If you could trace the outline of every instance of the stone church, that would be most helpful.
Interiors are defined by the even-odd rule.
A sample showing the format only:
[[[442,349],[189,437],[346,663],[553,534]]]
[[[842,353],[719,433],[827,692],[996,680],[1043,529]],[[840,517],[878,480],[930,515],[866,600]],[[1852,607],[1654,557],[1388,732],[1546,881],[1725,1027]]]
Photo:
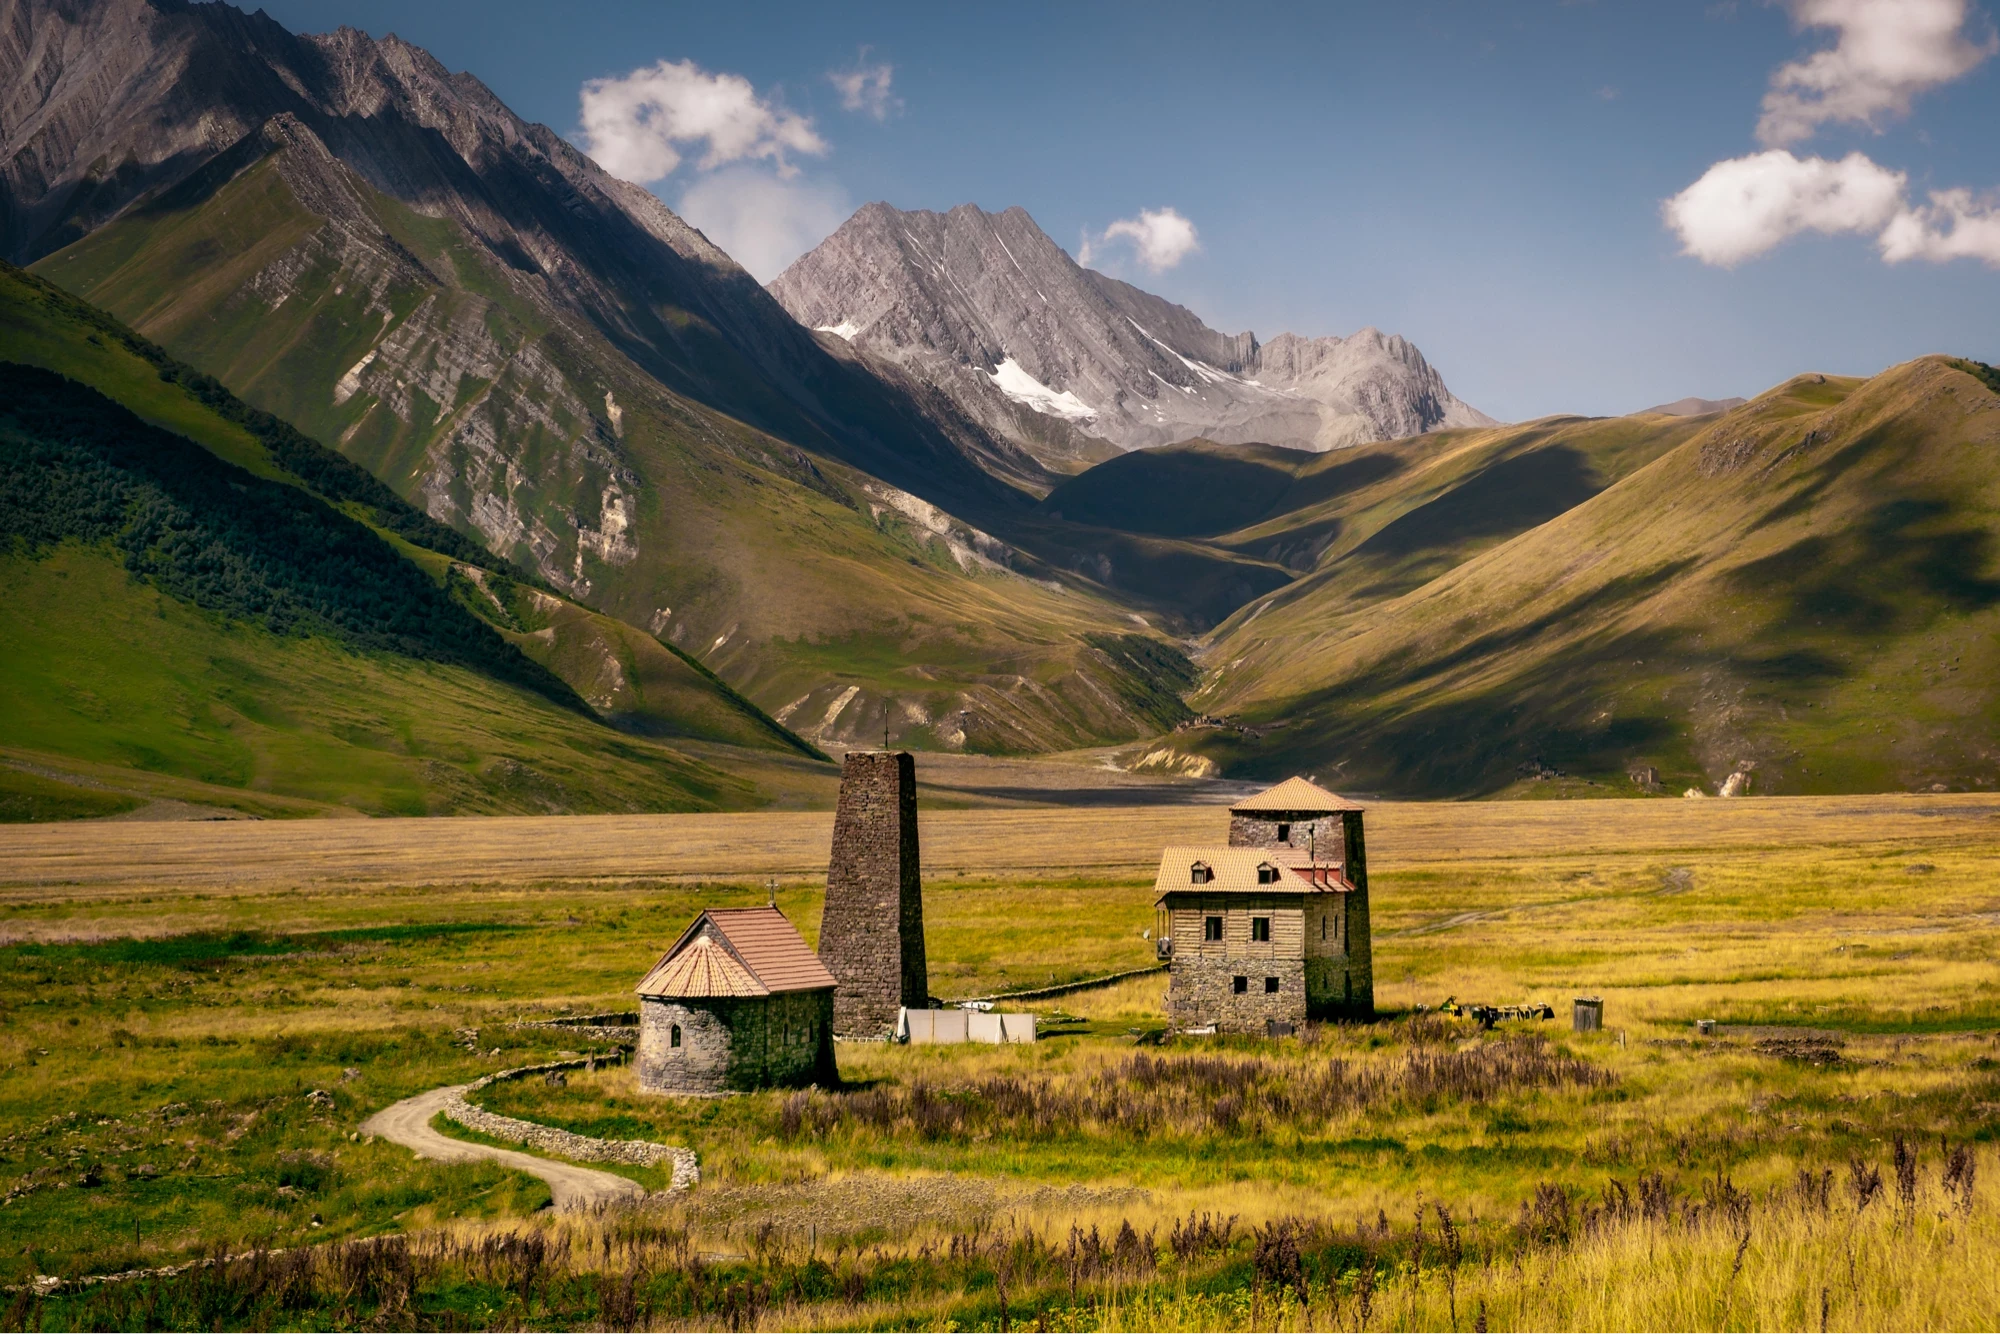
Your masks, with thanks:
[[[1310,1020],[1373,1015],[1372,971],[1362,807],[1296,776],[1232,806],[1227,846],[1174,846],[1164,850],[1155,885],[1158,950],[1170,967],[1168,1018],[1181,1029],[1214,1026],[1219,1032],[1264,1033]]]
[[[641,1012],[636,1081],[644,1091],[700,1094],[837,1082],[833,1042],[834,978],[787,918],[774,907],[704,910],[638,984]]]

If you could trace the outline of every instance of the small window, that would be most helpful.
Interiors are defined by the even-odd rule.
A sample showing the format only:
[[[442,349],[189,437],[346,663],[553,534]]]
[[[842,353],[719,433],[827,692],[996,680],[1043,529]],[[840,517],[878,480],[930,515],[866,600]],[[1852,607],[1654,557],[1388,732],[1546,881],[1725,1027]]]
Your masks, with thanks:
[[[1199,885],[1210,883],[1213,877],[1212,869],[1206,864],[1198,862],[1191,867],[1191,883]]]
[[[1276,829],[1276,840],[1279,842],[1289,842],[1290,838],[1291,824],[1282,822],[1277,824]]]
[[[1253,917],[1251,921],[1251,940],[1259,942],[1268,942],[1271,938],[1271,919],[1267,917]]]
[[[670,1047],[679,1049],[682,1045],[682,1031],[680,1026],[676,1024],[671,1026],[670,1031]]]
[[[1322,941],[1327,939],[1328,916],[1324,912],[1321,916],[1321,925],[1322,929],[1321,934]]]
[[[1264,980],[1264,990],[1266,994],[1275,994],[1279,992],[1280,988],[1280,979],[1276,977],[1266,977]]]
[[[1207,916],[1204,920],[1204,940],[1208,942],[1220,942],[1223,938],[1223,918],[1219,916]]]
[[[1244,976],[1235,976],[1232,981],[1232,989],[1235,994],[1245,994],[1248,990],[1248,979]]]
[[[1278,868],[1267,863],[1259,866],[1257,870],[1257,882],[1261,885],[1267,885],[1276,883],[1278,879]]]

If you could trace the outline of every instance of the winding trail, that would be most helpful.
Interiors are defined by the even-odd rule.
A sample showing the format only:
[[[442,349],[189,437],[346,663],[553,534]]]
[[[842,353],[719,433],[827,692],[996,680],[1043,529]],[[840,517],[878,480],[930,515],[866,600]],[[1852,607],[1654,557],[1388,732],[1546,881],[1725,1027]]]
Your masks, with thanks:
[[[362,1133],[378,1136],[405,1147],[424,1158],[444,1162],[490,1161],[536,1176],[551,1186],[554,1207],[560,1210],[585,1209],[644,1199],[648,1192],[639,1183],[626,1177],[515,1151],[468,1142],[441,1134],[430,1125],[449,1099],[466,1094],[470,1084],[442,1087],[399,1101],[373,1115],[359,1127]]]

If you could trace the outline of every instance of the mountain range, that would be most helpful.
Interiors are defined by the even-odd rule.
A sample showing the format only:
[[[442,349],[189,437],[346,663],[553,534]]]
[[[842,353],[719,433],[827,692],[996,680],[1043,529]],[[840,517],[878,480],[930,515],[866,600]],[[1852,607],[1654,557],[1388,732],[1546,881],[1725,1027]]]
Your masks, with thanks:
[[[0,373],[92,428],[99,452],[71,460],[55,410],[0,428],[15,479],[0,576],[9,633],[32,646],[8,699],[12,766],[109,765],[125,782],[259,793],[269,811],[631,809],[753,804],[796,789],[825,746],[880,743],[1004,754],[1086,749],[1128,765],[1262,777],[1300,768],[1363,791],[1477,794],[1709,789],[1740,771],[1765,792],[1993,783],[2000,661],[1988,661],[2000,506],[1986,479],[2000,376],[1975,362],[1927,357],[1865,381],[1806,375],[1750,401],[1686,399],[1627,417],[1496,424],[1458,400],[1413,345],[1368,329],[1346,339],[1223,335],[1186,309],[1073,262],[1022,210],[922,212],[871,204],[765,288],[650,194],[606,174],[553,130],[518,119],[482,84],[392,36],[291,34],[263,14],[177,0],[0,0],[0,254],[32,271],[0,271]],[[231,554],[235,593],[205,584],[138,517],[170,501]],[[256,543],[248,494],[348,555],[304,567]],[[103,480],[70,527],[41,531],[36,506],[72,464]],[[208,481],[182,497],[172,468]],[[402,590],[378,606],[357,585]]]
[[[1124,451],[1199,438],[1321,451],[1457,426],[1491,425],[1493,420],[1457,399],[1413,344],[1370,328],[1344,339],[1283,334],[1263,344],[1251,333],[1223,335],[1180,306],[1075,263],[1020,207],[991,214],[968,203],[943,214],[869,204],[769,284],[770,291],[801,324],[852,344],[876,363],[903,369],[946,396],[968,416],[1058,471],[1072,471]]]
[[[401,495],[572,596],[686,650],[766,708],[809,719],[821,734],[995,750],[1039,750],[1143,735],[1182,711],[1169,683],[1142,665],[1181,657],[1159,628],[1210,623],[1285,576],[1227,553],[1051,524],[1033,514],[1045,470],[920,384],[880,374],[844,345],[804,330],[740,267],[642,190],[608,176],[551,130],[519,120],[473,77],[450,73],[417,47],[348,30],[306,38],[225,5],[123,0],[84,5],[8,0],[0,8],[5,251],[372,471]]]

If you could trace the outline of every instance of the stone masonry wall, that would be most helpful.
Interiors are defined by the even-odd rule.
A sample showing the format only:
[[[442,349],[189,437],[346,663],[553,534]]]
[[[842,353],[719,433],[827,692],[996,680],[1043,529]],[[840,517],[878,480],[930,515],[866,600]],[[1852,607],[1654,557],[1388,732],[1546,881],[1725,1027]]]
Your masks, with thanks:
[[[838,982],[833,1004],[833,1033],[844,1038],[880,1039],[892,1034],[899,1007],[921,1008],[928,1004],[928,979],[924,946],[914,765],[909,753],[851,752],[844,759],[818,953]]]
[[[1344,845],[1341,814],[1324,814],[1316,817],[1310,812],[1295,813],[1260,813],[1249,815],[1232,813],[1228,843],[1231,847],[1286,848],[1313,852],[1322,863],[1341,864]],[[1280,823],[1288,826],[1286,840],[1277,838]]]
[[[688,1001],[646,997],[641,999],[640,1037],[637,1053],[637,1081],[640,1088],[650,1092],[710,1094],[728,1090],[733,1038],[727,1012],[719,1012],[714,1001]],[[678,1025],[683,1039],[678,1049],[672,1045],[672,1029]],[[719,1002],[726,1009],[730,1001]]]
[[[1355,890],[1347,895],[1347,917],[1346,928],[1348,965],[1353,979],[1353,998],[1344,1012],[1353,1017],[1371,1018],[1374,1013],[1372,966],[1372,942],[1367,865],[1361,812],[1352,812],[1345,815],[1345,871]]]
[[[1229,959],[1178,957],[1172,960],[1168,1007],[1170,1020],[1179,1027],[1215,1025],[1220,1032],[1263,1034],[1267,1020],[1302,1024],[1308,1017],[1305,963],[1300,958]],[[1264,990],[1266,977],[1279,979],[1279,991],[1270,994]],[[1232,983],[1238,975],[1246,979],[1247,991],[1237,994]]]
[[[832,1039],[832,992],[821,990],[760,997],[679,999],[642,998],[641,1036],[637,1055],[639,1087],[650,1092],[705,1095],[816,1083],[831,1084],[837,1080]],[[681,1046],[672,1046],[673,1027],[681,1028]]]
[[[689,1149],[646,1141],[603,1140],[487,1111],[470,1103],[469,1096],[499,1081],[594,1065],[594,1060],[586,1057],[500,1071],[455,1090],[441,1108],[445,1117],[472,1130],[560,1157],[578,1161],[612,1162],[648,1166],[671,1160],[672,1173],[669,1191],[679,1192],[693,1187],[700,1179],[697,1155]]]

